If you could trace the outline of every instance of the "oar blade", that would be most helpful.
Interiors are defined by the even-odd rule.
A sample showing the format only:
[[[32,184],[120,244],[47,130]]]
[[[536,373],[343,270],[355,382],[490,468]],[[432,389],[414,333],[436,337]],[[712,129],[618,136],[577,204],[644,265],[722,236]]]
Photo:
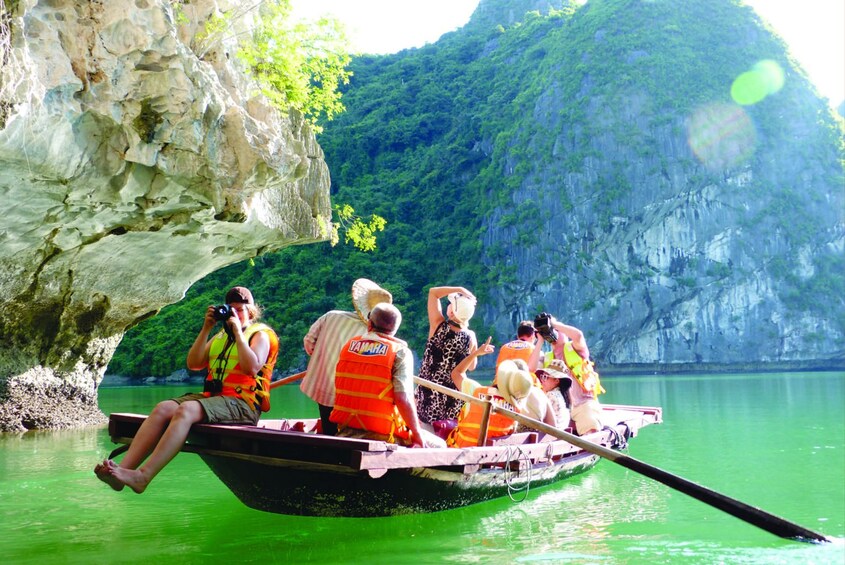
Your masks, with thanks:
[[[615,463],[659,482],[740,519],[780,537],[805,542],[830,542],[827,537],[761,509],[747,504],[743,502],[628,456],[622,455],[614,459]]]

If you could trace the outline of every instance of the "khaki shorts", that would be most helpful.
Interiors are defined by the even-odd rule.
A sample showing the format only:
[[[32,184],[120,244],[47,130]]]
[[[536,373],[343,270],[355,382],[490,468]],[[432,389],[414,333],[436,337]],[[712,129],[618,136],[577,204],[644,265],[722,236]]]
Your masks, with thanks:
[[[600,430],[604,427],[601,422],[602,410],[601,406],[597,400],[592,399],[582,404],[571,407],[571,417],[575,424],[578,435],[582,435],[591,429]]]
[[[240,398],[225,396],[204,397],[202,393],[189,393],[171,400],[181,404],[188,401],[198,401],[203,408],[206,416],[205,423],[245,424],[253,425],[257,424],[260,413],[250,408],[248,404]]]

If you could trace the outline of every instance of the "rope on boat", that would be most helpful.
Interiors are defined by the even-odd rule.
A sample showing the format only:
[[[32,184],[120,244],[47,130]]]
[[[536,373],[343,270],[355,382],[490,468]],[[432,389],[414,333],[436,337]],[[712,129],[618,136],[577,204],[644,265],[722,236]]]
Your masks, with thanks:
[[[532,467],[530,458],[522,450],[519,446],[513,447],[509,446],[506,452],[507,460],[506,460],[503,474],[507,488],[508,496],[513,502],[522,502],[528,497],[532,475]],[[519,474],[519,467],[517,464],[517,473],[513,473],[510,465],[511,461],[516,461],[518,464],[521,459],[527,461],[527,480],[524,486],[518,487],[513,485],[513,481]],[[513,494],[521,491],[525,491],[523,497],[517,501]]]

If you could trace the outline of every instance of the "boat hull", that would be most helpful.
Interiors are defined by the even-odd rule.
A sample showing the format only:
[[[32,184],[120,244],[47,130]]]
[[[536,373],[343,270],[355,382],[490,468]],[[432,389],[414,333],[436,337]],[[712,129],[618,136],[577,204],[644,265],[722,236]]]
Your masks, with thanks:
[[[374,517],[442,511],[507,496],[520,501],[532,490],[552,484],[591,469],[600,460],[597,455],[555,437],[537,432],[525,432],[488,440],[487,445],[463,448],[407,448],[375,440],[326,436],[302,431],[312,429],[317,420],[266,420],[255,426],[199,424],[193,426],[182,451],[198,454],[219,479],[248,507],[268,512],[305,516]],[[614,425],[583,438],[606,448],[619,449],[644,426],[661,422],[661,410],[657,408],[622,406],[604,406],[603,418]],[[109,428],[113,442],[128,445],[146,416],[136,414],[111,414]],[[120,447],[111,454],[114,458],[124,447]]]
[[[538,465],[522,469],[490,468],[468,473],[431,468],[392,469],[376,479],[363,472],[341,473],[336,470],[294,469],[211,455],[201,455],[202,459],[224,484],[246,505],[255,509],[274,513],[309,516],[356,517],[377,517],[443,511],[507,496],[519,501],[527,496],[528,490],[549,485],[591,469],[600,460],[597,456],[585,453],[551,464]]]

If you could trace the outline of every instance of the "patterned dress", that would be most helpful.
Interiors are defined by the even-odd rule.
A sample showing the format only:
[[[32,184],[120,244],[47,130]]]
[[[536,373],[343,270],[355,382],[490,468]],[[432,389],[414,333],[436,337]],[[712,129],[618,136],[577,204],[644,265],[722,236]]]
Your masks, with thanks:
[[[437,328],[427,343],[421,364],[420,377],[450,388],[456,390],[451,374],[452,370],[470,353],[471,339],[469,332],[463,331],[457,332],[450,330],[448,322],[444,321]],[[415,401],[420,422],[429,423],[439,420],[456,419],[463,403],[462,401],[422,386],[418,386],[415,393]]]
[[[562,392],[558,386],[546,393],[551,408],[555,415],[557,427],[561,428],[561,429],[569,427],[570,419],[570,412]]]

